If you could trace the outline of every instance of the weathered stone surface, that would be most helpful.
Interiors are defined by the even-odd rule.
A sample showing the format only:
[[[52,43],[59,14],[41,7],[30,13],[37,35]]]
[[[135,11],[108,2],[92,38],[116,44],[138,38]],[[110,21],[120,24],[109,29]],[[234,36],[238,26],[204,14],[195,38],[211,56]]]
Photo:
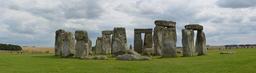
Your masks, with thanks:
[[[134,50],[139,53],[142,53],[143,45],[143,41],[141,35],[141,33],[139,32],[133,32],[135,33],[134,36]]]
[[[165,28],[162,26],[156,26],[154,29],[154,33],[153,37],[154,47],[155,55],[160,55],[158,56],[162,55],[160,44],[162,44],[160,42],[162,41],[162,37],[163,31],[160,31]]]
[[[102,47],[102,37],[98,37],[96,41],[95,51],[96,49],[95,53],[98,55],[103,54],[103,50],[104,51]]]
[[[125,54],[131,54],[136,55],[140,55],[140,54],[133,50],[128,50],[128,52],[127,50]]]
[[[92,41],[90,39],[88,45],[89,43],[89,55],[93,55],[92,45]]]
[[[156,20],[155,23],[156,26],[161,26],[171,28],[176,28],[176,22],[172,21],[160,20]]]
[[[97,55],[95,56],[88,56],[83,58],[83,59],[90,60],[107,60],[109,58],[107,56],[103,55]]]
[[[161,20],[157,20],[155,21],[156,27],[154,29],[154,47],[156,51],[157,56],[158,55],[161,54],[162,57],[175,57],[177,56],[176,51],[176,44],[177,40],[176,35],[177,37],[176,32],[176,22],[170,21]],[[162,52],[159,52],[160,51]]]
[[[73,55],[71,52],[72,49],[73,51],[75,43],[74,42],[73,34],[71,32],[67,32],[63,34],[64,38],[63,39],[63,48],[61,50],[61,57],[68,57]],[[61,34],[61,36],[62,36],[62,35]]]
[[[153,45],[153,41],[152,30],[151,32],[145,33],[144,42],[144,44],[143,53],[147,55],[153,55],[154,53]]]
[[[203,26],[198,24],[190,24],[185,26],[186,29],[199,30],[203,30]]]
[[[135,32],[134,37],[134,48],[136,52],[140,53],[144,54],[142,53],[149,54],[153,54],[154,52],[154,50],[151,50],[153,46],[153,42],[152,29],[134,29],[134,34]],[[144,33],[145,33],[144,40],[143,42],[141,35],[143,33]],[[148,48],[147,49],[147,50],[144,49]]]
[[[125,55],[121,55],[117,56],[117,60],[122,60],[129,61],[142,60],[150,60],[152,58],[145,56],[136,55],[130,54],[123,54]]]
[[[153,46],[153,39],[152,32],[148,33],[145,33],[144,42],[144,48],[152,48]]]
[[[112,46],[111,48],[112,41],[111,36],[112,31],[103,31],[102,34],[102,44],[103,54],[111,54],[111,50]]]
[[[62,35],[66,32],[64,30],[60,29],[55,32],[56,33],[55,38],[55,56],[60,56],[61,52],[61,48],[62,49],[64,44],[63,40],[64,36]]]
[[[145,55],[149,56],[154,55],[155,55],[155,50],[152,48],[144,48],[142,54]]]
[[[127,45],[127,41],[126,32],[125,28],[121,27],[117,27],[115,28],[114,29],[112,39],[112,54],[115,56],[119,55],[118,52],[123,51],[125,51],[129,49]]]
[[[194,44],[194,31],[192,30],[187,29],[183,29],[182,32],[182,38],[183,52],[183,56],[187,57],[188,56],[195,56],[196,54],[196,52]]]
[[[206,55],[207,53],[206,42],[206,38],[204,32],[201,30],[199,30],[197,34],[196,43],[196,51],[200,57],[200,55]]]
[[[74,56],[74,57],[78,58],[82,58],[88,56],[89,56],[89,55],[91,48],[90,50],[91,45],[90,47],[90,41],[88,37],[88,35],[86,31],[76,31],[75,33],[76,43],[76,47],[75,45],[76,52]]]
[[[168,28],[161,31],[165,32],[162,34],[162,39],[164,39],[160,42],[160,46],[162,51],[162,57],[176,57],[177,56],[176,49],[176,44],[177,40],[176,35],[176,28]]]
[[[151,28],[141,29],[143,28],[139,29],[134,29],[134,32],[143,33],[152,33],[152,29]]]

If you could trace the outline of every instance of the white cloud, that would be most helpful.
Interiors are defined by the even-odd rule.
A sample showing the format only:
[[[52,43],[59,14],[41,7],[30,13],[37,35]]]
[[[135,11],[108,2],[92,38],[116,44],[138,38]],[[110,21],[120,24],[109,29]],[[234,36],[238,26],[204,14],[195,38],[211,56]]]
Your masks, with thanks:
[[[87,30],[93,42],[95,42],[96,37],[100,36],[102,30],[111,30],[115,27],[126,27],[128,39],[130,44],[134,43],[133,42],[133,28],[154,28],[154,20],[158,19],[171,20],[177,22],[178,40],[178,45],[181,45],[181,29],[185,27],[183,26],[190,23],[198,23],[204,25],[205,31],[207,38],[207,43],[213,45],[224,44],[247,43],[255,43],[256,39],[253,39],[256,35],[252,35],[256,32],[253,27],[256,27],[255,12],[254,4],[246,7],[241,6],[237,9],[240,6],[233,2],[236,0],[229,1],[215,0],[193,0],[195,1],[187,0],[121,0],[54,0],[0,0],[0,13],[1,11],[0,18],[0,42],[27,45],[52,46],[54,45],[54,34],[55,30],[59,29],[63,29],[74,32],[76,30]],[[219,40],[224,39],[226,40]]]

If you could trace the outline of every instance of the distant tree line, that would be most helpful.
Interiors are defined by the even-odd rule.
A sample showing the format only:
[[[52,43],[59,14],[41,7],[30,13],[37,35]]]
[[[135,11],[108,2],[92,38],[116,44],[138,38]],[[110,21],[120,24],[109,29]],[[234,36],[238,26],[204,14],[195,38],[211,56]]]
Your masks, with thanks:
[[[22,47],[18,45],[6,44],[1,44],[0,42],[0,50],[5,50],[14,51],[18,51],[22,50]]]

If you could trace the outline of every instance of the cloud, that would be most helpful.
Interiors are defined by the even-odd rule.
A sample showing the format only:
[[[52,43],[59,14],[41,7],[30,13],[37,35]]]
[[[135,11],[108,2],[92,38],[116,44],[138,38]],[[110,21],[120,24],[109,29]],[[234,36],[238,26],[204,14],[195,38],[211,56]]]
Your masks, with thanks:
[[[254,0],[218,0],[217,3],[218,6],[225,8],[251,8],[256,6],[256,1]]]
[[[247,43],[255,43],[256,39],[252,38],[256,36],[256,35],[252,35],[256,32],[253,27],[256,27],[255,23],[255,10],[254,5],[251,5],[244,1],[226,0],[193,0],[195,1],[187,0],[118,0],[1,0],[0,7],[0,42],[5,43],[9,43],[22,45],[39,46],[47,46],[54,47],[54,37],[56,29],[62,29],[73,32],[76,30],[86,30],[89,34],[90,39],[95,43],[97,37],[101,36],[101,31],[106,30],[113,30],[114,27],[125,27],[126,29],[129,44],[133,44],[134,28],[154,28],[154,20],[162,19],[163,20],[171,20],[177,22],[177,32],[178,38],[177,45],[181,47],[181,29],[183,29],[185,25],[192,23],[198,23],[204,26],[207,39],[207,44],[213,45],[224,44]],[[233,8],[246,8],[244,9],[231,9]],[[251,4],[255,1],[250,1]],[[237,5],[241,3],[243,5]],[[247,4],[247,7],[244,5]]]

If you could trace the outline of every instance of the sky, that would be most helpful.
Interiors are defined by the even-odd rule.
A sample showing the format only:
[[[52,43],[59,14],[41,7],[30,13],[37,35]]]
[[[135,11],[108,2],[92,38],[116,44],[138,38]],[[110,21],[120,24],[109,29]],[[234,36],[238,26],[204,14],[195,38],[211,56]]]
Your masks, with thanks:
[[[204,31],[206,35],[207,43],[209,45],[239,44],[251,44],[256,43],[256,0],[0,0],[0,43],[16,44],[26,46],[31,46],[54,47],[55,30],[59,29],[63,29],[67,31],[73,32],[76,30],[86,30],[89,34],[89,38],[95,43],[96,38],[101,35],[101,31],[106,30],[111,30],[115,27],[125,27],[129,44],[133,44],[134,28],[155,28],[154,21],[157,20],[168,20],[177,22],[177,39],[178,37],[177,45],[181,47],[181,30],[185,28],[183,27],[188,24],[192,24],[196,23],[204,26]]]

